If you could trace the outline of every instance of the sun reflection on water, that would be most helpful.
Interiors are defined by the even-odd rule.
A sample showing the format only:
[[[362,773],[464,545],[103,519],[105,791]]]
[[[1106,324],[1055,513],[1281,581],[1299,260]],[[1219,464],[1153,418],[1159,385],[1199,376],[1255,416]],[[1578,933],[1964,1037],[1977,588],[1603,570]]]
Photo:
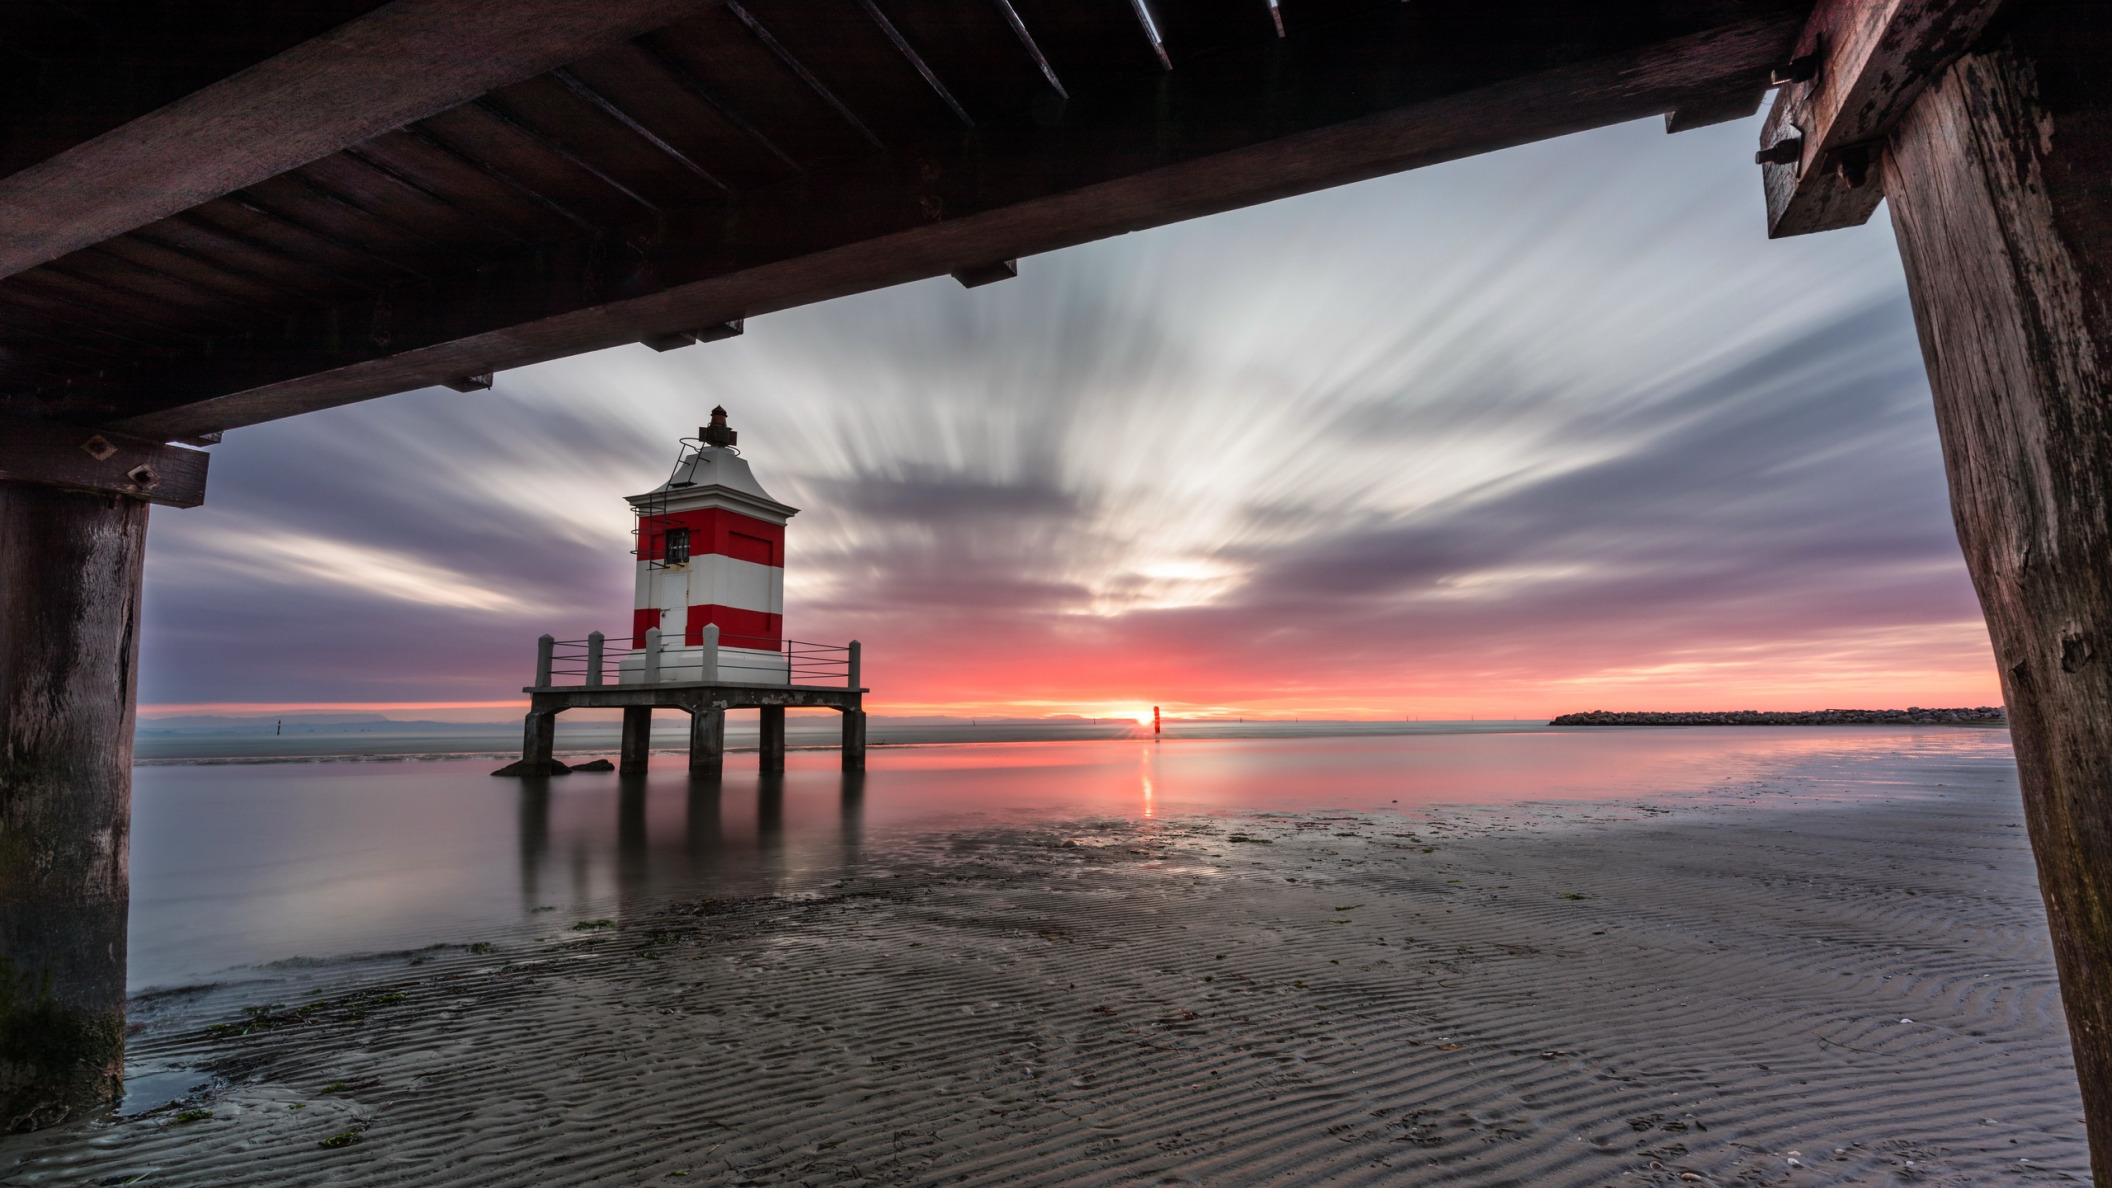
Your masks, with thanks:
[[[1148,746],[1140,750],[1140,776],[1142,799],[1142,816],[1147,819],[1155,818],[1156,814],[1155,796],[1153,776],[1155,749]]]

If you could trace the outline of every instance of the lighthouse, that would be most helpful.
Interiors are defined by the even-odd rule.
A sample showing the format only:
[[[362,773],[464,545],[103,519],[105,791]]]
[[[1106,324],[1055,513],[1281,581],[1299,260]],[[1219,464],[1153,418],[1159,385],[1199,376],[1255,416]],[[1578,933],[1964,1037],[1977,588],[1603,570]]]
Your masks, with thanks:
[[[800,510],[770,497],[736,447],[737,438],[723,407],[715,407],[693,443],[687,440],[667,481],[647,493],[626,497],[636,516],[636,580],[630,655],[619,663],[619,684],[656,683],[673,680],[785,685],[792,683],[783,634],[784,553],[786,524]]]
[[[678,710],[690,715],[690,775],[717,779],[723,760],[727,711],[758,710],[758,772],[773,779],[785,770],[787,709],[830,709],[842,714],[842,766],[848,774],[865,770],[865,718],[859,641],[838,645],[784,639],[783,621],[785,528],[797,509],[768,495],[739,451],[724,408],[715,408],[696,438],[685,439],[666,483],[627,499],[635,515],[635,597],[627,644],[620,632],[591,631],[584,639],[539,638],[521,759],[494,774],[532,778],[569,773],[572,767],[554,758],[556,716],[571,708],[623,710],[620,773],[636,776],[647,771],[655,710]],[[607,680],[614,647],[614,683]]]

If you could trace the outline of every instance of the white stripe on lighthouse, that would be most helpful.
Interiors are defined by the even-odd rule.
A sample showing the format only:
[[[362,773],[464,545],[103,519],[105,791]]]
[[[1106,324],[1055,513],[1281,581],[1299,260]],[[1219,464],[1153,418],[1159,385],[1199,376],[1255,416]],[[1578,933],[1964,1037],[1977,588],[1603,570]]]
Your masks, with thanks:
[[[691,605],[718,605],[770,614],[782,613],[783,589],[783,569],[715,554],[694,555],[686,567],[655,568],[644,562],[638,564],[638,597],[635,606],[654,605],[676,613],[676,618]]]

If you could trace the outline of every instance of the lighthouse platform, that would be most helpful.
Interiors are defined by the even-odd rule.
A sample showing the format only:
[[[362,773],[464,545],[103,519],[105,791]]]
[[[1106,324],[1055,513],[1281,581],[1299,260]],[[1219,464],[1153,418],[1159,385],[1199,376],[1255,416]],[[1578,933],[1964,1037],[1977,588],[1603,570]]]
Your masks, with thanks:
[[[830,708],[842,714],[842,769],[864,770],[866,730],[858,640],[841,647],[785,640],[774,663],[754,665],[755,647],[719,649],[716,628],[706,627],[698,644],[674,650],[693,658],[686,664],[659,664],[664,654],[657,630],[648,631],[643,665],[634,657],[614,665],[604,658],[603,634],[596,632],[584,640],[559,642],[547,634],[538,640],[536,682],[522,690],[530,697],[520,760],[494,773],[503,776],[541,777],[568,773],[572,767],[553,758],[555,717],[570,709],[623,709],[623,724],[618,771],[632,776],[647,771],[653,711],[679,710],[690,715],[689,769],[694,775],[717,776],[723,766],[725,717],[728,711],[756,709],[761,722],[759,767],[765,772],[783,772],[786,708]]]

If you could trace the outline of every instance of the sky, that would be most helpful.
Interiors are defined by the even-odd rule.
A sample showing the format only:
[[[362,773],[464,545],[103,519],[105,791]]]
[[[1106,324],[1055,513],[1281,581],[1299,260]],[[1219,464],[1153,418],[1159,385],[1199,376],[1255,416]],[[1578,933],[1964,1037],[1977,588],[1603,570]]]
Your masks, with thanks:
[[[1999,704],[1987,636],[1952,531],[1931,404],[1889,223],[1771,243],[1765,235],[1751,121],[1670,136],[1652,119],[1024,259],[1017,279],[968,291],[945,278],[750,319],[744,337],[662,354],[634,345],[500,374],[489,393],[424,390],[232,432],[214,449],[206,507],[155,511],[150,530],[142,714],[370,709],[396,716],[499,720],[518,710],[539,633],[627,632],[632,589],[631,516],[623,497],[663,482],[680,439],[723,403],[761,483],[801,510],[788,528],[786,634],[799,640],[863,642],[870,710],[905,715],[1168,714],[1211,717],[1526,718],[1584,709],[1786,709]]]

